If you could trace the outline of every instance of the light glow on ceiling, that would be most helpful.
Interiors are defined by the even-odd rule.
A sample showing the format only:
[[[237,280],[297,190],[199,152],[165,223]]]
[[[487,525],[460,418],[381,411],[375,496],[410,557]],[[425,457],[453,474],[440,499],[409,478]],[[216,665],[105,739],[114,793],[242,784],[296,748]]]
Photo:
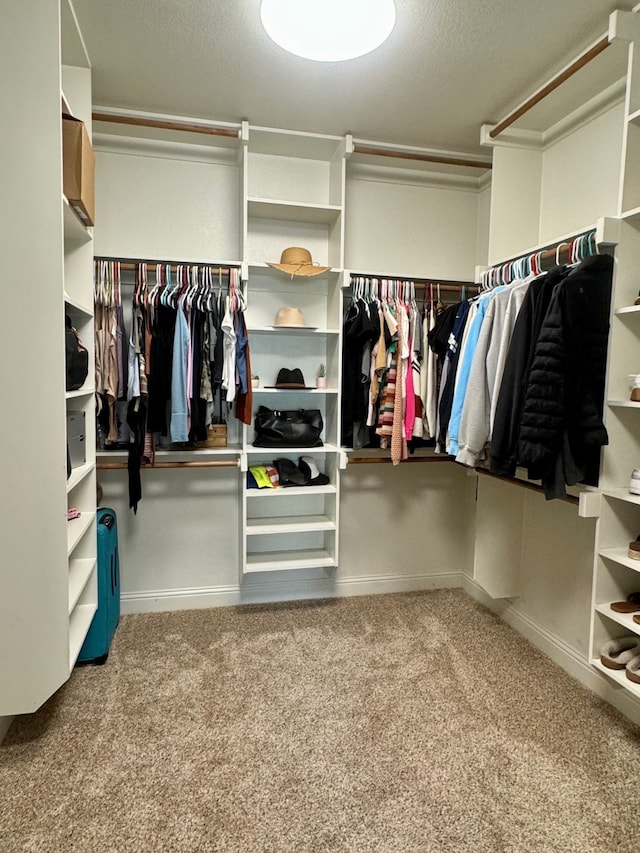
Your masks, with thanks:
[[[261,11],[262,24],[272,40],[290,53],[315,61],[336,62],[355,58],[370,52],[382,44],[390,35],[395,24],[396,12],[394,0],[262,0]]]

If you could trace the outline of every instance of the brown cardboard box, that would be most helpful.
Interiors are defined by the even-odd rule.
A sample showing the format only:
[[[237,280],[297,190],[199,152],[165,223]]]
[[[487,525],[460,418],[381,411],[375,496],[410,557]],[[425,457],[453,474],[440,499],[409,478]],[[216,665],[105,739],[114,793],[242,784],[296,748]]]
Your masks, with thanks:
[[[62,115],[63,143],[63,192],[69,202],[85,225],[93,225],[95,213],[95,164],[94,155],[86,129],[83,122],[71,116]]]

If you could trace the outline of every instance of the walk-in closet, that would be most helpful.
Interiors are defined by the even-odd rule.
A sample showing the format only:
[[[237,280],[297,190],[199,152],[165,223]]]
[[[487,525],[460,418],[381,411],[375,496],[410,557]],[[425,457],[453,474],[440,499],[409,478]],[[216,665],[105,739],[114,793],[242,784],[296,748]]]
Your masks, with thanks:
[[[612,789],[633,781],[621,770],[640,755],[640,656],[640,582],[640,303],[640,6],[601,0],[542,5],[498,1],[470,11],[462,2],[396,0],[385,44],[341,63],[287,53],[264,32],[273,2],[101,3],[97,0],[11,0],[2,44],[5,249],[8,259],[2,329],[5,403],[2,492],[3,593],[0,597],[0,774],[5,753],[17,793],[27,744],[45,749],[59,726],[78,725],[84,758],[61,798],[70,833],[28,825],[18,798],[0,820],[15,836],[2,850],[106,849],[106,828],[80,836],[71,804],[107,742],[92,716],[87,691],[132,721],[132,741],[119,717],[114,725],[124,773],[109,765],[93,792],[128,783],[138,770],[163,791],[166,755],[173,755],[182,793],[166,805],[136,788],[139,834],[122,835],[114,850],[146,850],[157,818],[162,849],[255,851],[458,851],[475,849],[465,825],[448,841],[446,808],[425,768],[464,767],[452,744],[478,722],[487,747],[468,746],[497,802],[521,785],[529,803],[552,796],[534,782],[549,769],[549,788],[581,801],[589,772],[578,765],[560,782],[562,759],[545,753],[543,697],[566,689],[566,708],[549,722],[555,743],[572,721],[610,720],[619,763]],[[602,850],[608,787],[589,817],[584,848],[525,821],[521,842],[508,817],[479,818],[482,851]],[[118,567],[108,578],[121,620],[99,666],[87,664],[86,647],[104,592],[98,541],[103,508],[117,520]],[[389,814],[407,797],[407,814],[419,814],[422,795],[433,814],[433,840],[420,818],[384,828],[385,748],[401,740]],[[281,804],[313,785],[314,841]],[[189,806],[192,779],[209,777],[219,790],[215,813]],[[420,707],[436,722],[456,716],[442,767]],[[458,616],[468,621],[476,671],[464,687],[465,637],[447,635]],[[280,769],[291,743],[291,776],[260,778],[260,755]],[[314,733],[305,732],[268,702],[271,688]],[[229,737],[214,758],[193,748],[201,738]],[[335,782],[336,824],[327,829],[325,791]],[[134,755],[146,724],[160,750]],[[526,709],[530,741],[519,730],[509,699]],[[195,725],[192,742],[173,741],[186,716]],[[535,776],[518,779],[512,756],[521,754]],[[70,380],[69,340],[82,377]],[[244,742],[237,779],[229,755]],[[469,781],[484,816],[479,775]],[[333,705],[325,728],[320,697]],[[274,784],[284,799],[273,807]]]

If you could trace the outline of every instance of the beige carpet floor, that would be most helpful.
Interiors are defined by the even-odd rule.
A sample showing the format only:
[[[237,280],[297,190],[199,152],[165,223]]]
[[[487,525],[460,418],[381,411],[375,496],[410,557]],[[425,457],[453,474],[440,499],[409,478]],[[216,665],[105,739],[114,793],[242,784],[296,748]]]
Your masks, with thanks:
[[[635,853],[640,843],[637,821],[640,774],[640,730],[576,683],[497,618],[458,590],[123,617],[106,666],[77,668],[68,684],[36,714],[16,719],[0,751],[0,853],[91,853],[282,852],[419,853]]]

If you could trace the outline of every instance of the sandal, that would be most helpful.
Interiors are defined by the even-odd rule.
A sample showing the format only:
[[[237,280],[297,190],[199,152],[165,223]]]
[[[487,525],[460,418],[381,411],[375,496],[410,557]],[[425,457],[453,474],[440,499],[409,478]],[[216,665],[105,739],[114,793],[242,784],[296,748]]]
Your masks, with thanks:
[[[636,683],[640,684],[640,655],[636,655],[627,663],[626,668],[626,677],[630,680]]]
[[[640,592],[633,592],[627,596],[625,601],[612,602],[610,606],[613,611],[620,613],[635,613],[640,611]]]
[[[640,636],[633,635],[610,640],[601,647],[600,654],[600,660],[603,666],[615,670],[622,670],[626,669],[627,663],[637,656],[640,656]]]

